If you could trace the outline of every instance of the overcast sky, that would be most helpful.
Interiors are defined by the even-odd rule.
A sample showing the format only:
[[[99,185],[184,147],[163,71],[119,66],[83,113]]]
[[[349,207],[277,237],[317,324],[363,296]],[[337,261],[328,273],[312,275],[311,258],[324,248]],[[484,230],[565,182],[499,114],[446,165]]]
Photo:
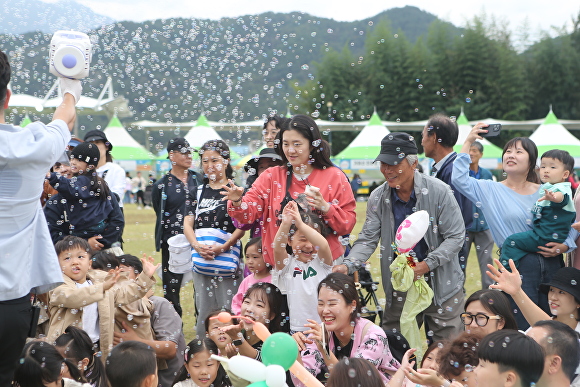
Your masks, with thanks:
[[[302,11],[316,16],[331,18],[341,21],[350,21],[368,18],[390,8],[414,5],[458,26],[464,25],[465,21],[482,12],[493,15],[509,23],[513,29],[522,24],[526,17],[534,32],[541,30],[550,30],[552,26],[562,27],[565,22],[571,28],[571,16],[579,14],[580,4],[577,0],[459,0],[409,0],[405,1],[365,0],[346,1],[342,0],[295,0],[291,1],[269,0],[195,0],[191,1],[181,0],[76,0],[100,14],[111,17],[118,21],[125,20],[141,21],[161,18],[182,17],[204,18],[217,20],[222,17],[233,17],[260,13],[268,11],[279,12]],[[54,2],[58,0],[42,0],[48,2]]]

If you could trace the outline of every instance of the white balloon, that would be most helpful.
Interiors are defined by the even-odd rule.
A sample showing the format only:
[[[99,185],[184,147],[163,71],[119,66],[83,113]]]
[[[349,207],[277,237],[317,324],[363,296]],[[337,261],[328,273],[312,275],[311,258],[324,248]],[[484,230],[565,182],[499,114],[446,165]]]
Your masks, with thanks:
[[[230,371],[240,378],[244,379],[253,383],[256,382],[265,380],[266,376],[266,366],[262,363],[254,359],[248,357],[242,356],[234,356],[229,359],[229,367]]]
[[[424,236],[429,226],[429,215],[425,209],[414,213],[407,217],[401,224],[397,230],[395,240],[399,253],[405,253],[411,250]]]
[[[270,365],[266,367],[266,374],[265,381],[268,387],[284,387],[286,383],[286,372],[282,366],[278,365]]]

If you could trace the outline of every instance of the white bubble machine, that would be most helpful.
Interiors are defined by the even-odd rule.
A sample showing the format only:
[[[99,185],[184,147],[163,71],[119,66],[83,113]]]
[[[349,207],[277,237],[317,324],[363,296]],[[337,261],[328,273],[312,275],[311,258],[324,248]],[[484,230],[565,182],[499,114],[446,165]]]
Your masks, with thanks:
[[[75,31],[65,31],[61,30],[54,33],[50,44],[49,69],[50,73],[58,77],[74,79],[81,79],[89,76],[89,70],[92,54],[92,48],[90,40],[87,34]]]

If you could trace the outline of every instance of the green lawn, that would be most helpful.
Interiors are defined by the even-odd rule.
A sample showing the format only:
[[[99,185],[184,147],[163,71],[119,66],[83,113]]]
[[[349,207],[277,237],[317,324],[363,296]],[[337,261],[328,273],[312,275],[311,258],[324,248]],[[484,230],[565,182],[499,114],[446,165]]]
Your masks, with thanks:
[[[129,204],[124,207],[126,222],[125,230],[123,236],[125,241],[124,252],[141,257],[143,253],[153,256],[158,263],[161,259],[161,255],[155,251],[154,238],[155,212],[151,209],[138,210],[135,204]],[[195,334],[194,328],[195,324],[193,297],[193,287],[190,283],[181,288],[181,299],[183,311],[184,329],[185,336],[187,341],[193,338]],[[468,295],[481,288],[480,272],[474,248],[468,258],[467,277],[465,287]],[[357,236],[364,222],[366,209],[366,202],[357,202],[357,223],[352,234]],[[370,259],[370,270],[374,281],[381,281],[379,260],[376,251]],[[379,286],[378,295],[380,302],[384,305],[385,299],[383,289]],[[161,280],[159,278],[156,287],[156,294],[162,296]]]

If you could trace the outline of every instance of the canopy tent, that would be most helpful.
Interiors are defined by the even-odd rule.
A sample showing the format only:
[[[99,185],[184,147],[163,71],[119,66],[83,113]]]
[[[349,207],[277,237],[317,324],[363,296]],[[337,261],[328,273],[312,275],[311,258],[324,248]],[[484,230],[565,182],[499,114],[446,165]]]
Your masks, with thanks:
[[[570,133],[564,126],[560,124],[556,116],[550,107],[550,110],[544,121],[529,138],[538,146],[538,157],[548,150],[557,149],[568,151],[575,160],[575,167],[580,166],[580,140]]]
[[[145,160],[149,161],[153,159],[153,155],[149,152],[130,135],[125,129],[116,115],[115,114],[104,131],[109,141],[113,146],[111,153],[116,160]]]
[[[374,112],[369,121],[356,138],[341,152],[334,157],[334,161],[342,170],[356,170],[379,169],[379,165],[372,163],[380,152],[380,143],[383,138],[391,132],[382,124],[378,113]]]
[[[503,150],[490,142],[484,138],[481,140],[476,140],[484,146],[484,154],[479,163],[480,167],[491,169],[496,169],[500,168],[502,154]],[[459,153],[469,133],[472,129],[472,126],[467,119],[462,109],[459,117],[456,122],[459,129],[459,134],[457,142],[453,150]]]
[[[209,123],[205,115],[201,114],[195,124],[188,132],[184,137],[189,143],[191,147],[197,150],[206,142],[210,140],[223,140],[222,138]],[[230,151],[230,158],[232,161],[241,158],[235,151]]]

